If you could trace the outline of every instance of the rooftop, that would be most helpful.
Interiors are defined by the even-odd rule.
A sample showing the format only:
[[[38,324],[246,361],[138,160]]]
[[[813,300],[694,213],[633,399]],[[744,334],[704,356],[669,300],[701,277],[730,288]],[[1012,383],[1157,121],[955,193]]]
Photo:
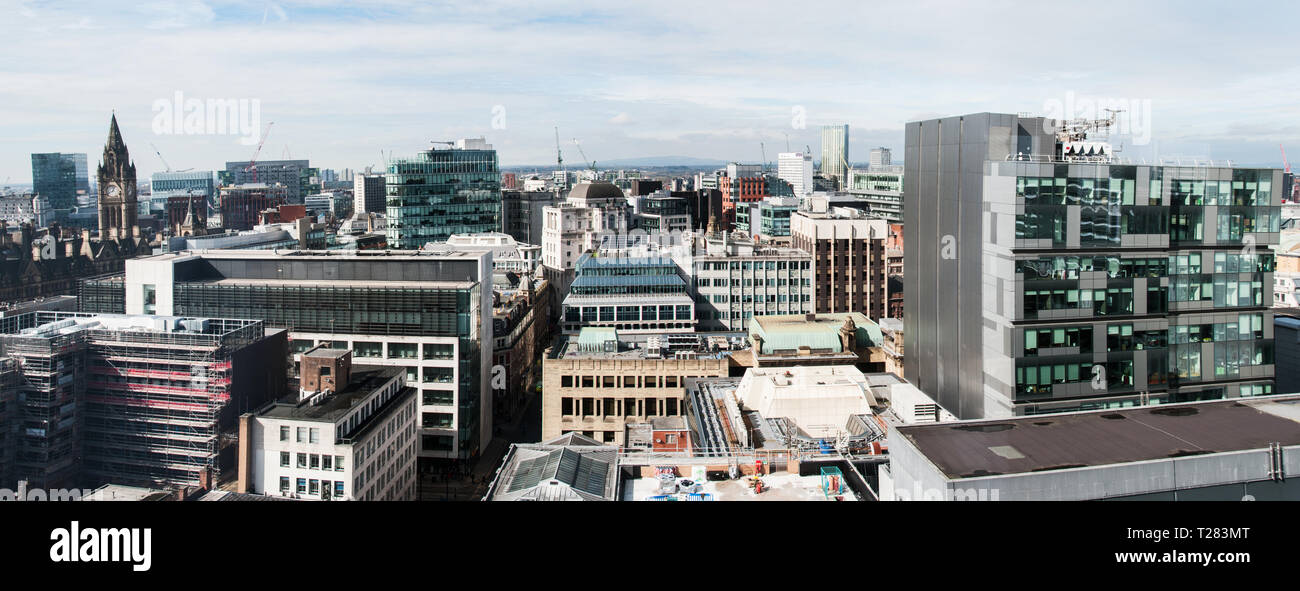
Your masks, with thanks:
[[[486,498],[496,501],[586,501],[617,500],[618,480],[618,447],[605,446],[585,436],[570,434],[539,444],[515,444],[499,471]]]
[[[856,332],[857,344],[861,347],[877,346],[883,342],[883,336],[878,325],[862,313],[836,313],[754,316],[750,322],[750,332],[762,338],[761,354],[767,355],[782,351],[794,351],[805,346],[815,351],[843,352],[839,334],[846,320],[852,320]]]
[[[405,368],[394,366],[353,365],[351,369],[351,378],[346,388],[325,398],[318,404],[312,404],[309,399],[299,401],[300,393],[295,391],[269,405],[259,416],[263,417],[326,422],[334,422],[341,418],[373,393],[395,379],[405,375]]]
[[[550,351],[550,357],[556,359],[650,359],[705,358],[720,359],[729,355],[732,347],[731,341],[697,333],[674,333],[659,335],[637,335],[629,337],[622,335],[613,327],[582,327],[577,335],[560,335]]]
[[[1194,455],[1263,449],[1276,442],[1288,446],[1300,444],[1300,395],[1281,395],[1265,397],[1035,416],[998,420],[986,420],[898,427],[898,431],[950,479],[954,479],[1128,463]]]

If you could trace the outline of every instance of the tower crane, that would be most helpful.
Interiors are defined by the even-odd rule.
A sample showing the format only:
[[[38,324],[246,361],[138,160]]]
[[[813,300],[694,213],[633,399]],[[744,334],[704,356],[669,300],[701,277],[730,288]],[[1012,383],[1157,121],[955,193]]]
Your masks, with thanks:
[[[269,134],[269,131],[274,122],[269,122],[262,134],[262,137],[257,146],[253,155],[250,160],[249,165],[245,168],[245,172],[252,172],[252,182],[257,184],[257,174],[256,161],[262,149]]]
[[[165,172],[187,172],[193,170],[193,168],[188,168],[183,170],[173,171],[170,166],[162,155],[158,149],[154,144],[150,143],[150,145],[155,151],[155,153],[163,163],[165,168]]]
[[[582,149],[579,142],[576,138],[573,138],[573,141],[579,150],[580,154],[587,165],[589,169],[594,175],[596,172],[596,163],[593,161],[588,161],[584,151]]]

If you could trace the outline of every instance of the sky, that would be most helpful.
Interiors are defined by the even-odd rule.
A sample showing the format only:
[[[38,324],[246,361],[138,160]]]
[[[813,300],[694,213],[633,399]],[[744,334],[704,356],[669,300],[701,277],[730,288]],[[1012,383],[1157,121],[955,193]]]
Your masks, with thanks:
[[[1300,3],[1210,2],[929,2],[715,2],[504,1],[240,0],[44,1],[0,0],[5,39],[0,51],[0,183],[30,183],[33,152],[86,152],[93,166],[100,157],[114,111],[141,178],[165,168],[154,147],[172,168],[218,169],[253,155],[260,130],[272,122],[260,159],[306,158],[319,168],[364,168],[388,157],[409,157],[438,141],[482,136],[498,150],[501,165],[554,165],[557,133],[567,167],[583,167],[574,139],[595,162],[644,157],[679,156],[754,163],[809,146],[819,156],[819,125],[850,124],[850,161],[865,162],[871,147],[887,146],[901,161],[904,125],[907,121],[985,111],[1089,116],[1087,105],[1124,104],[1123,127],[1111,138],[1126,156],[1230,159],[1245,165],[1281,166],[1280,143],[1300,154]],[[189,128],[164,115],[179,91],[184,99],[245,101],[249,134],[221,134],[201,116]]]

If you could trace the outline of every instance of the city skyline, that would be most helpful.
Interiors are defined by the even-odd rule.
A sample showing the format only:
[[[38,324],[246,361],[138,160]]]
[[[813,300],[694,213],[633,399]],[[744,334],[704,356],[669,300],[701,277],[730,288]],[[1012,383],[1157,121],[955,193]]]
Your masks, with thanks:
[[[774,161],[781,151],[819,150],[820,125],[845,122],[851,127],[850,162],[865,162],[869,149],[887,145],[901,154],[904,123],[953,113],[1022,112],[1048,116],[1051,104],[1118,98],[1150,105],[1150,145],[1117,139],[1129,157],[1180,156],[1235,160],[1240,165],[1281,166],[1279,144],[1300,146],[1294,105],[1300,103],[1299,67],[1261,31],[1256,10],[1224,10],[1213,19],[1194,19],[1215,5],[1155,4],[1136,7],[1114,3],[1083,16],[1064,7],[953,7],[841,4],[841,18],[826,20],[826,10],[783,13],[778,24],[767,10],[692,4],[677,9],[605,6],[577,1],[541,6],[489,1],[466,7],[319,0],[260,4],[192,0],[119,8],[87,2],[10,3],[12,44],[0,88],[0,102],[12,116],[0,124],[0,176],[7,185],[31,183],[30,153],[97,153],[105,116],[114,110],[143,178],[165,169],[153,145],[174,169],[210,169],[251,156],[255,148],[233,135],[166,135],[153,131],[154,103],[181,93],[187,98],[259,100],[261,128],[275,121],[260,157],[310,159],[318,168],[355,169],[384,164],[379,152],[407,158],[429,147],[428,141],[482,136],[499,150],[501,167],[553,165],[557,126],[567,168],[584,167],[573,137],[595,162],[671,156],[749,162]],[[1300,9],[1273,6],[1270,13],[1285,21]],[[752,30],[772,30],[770,41],[754,44]],[[928,31],[956,29],[975,36],[932,36]],[[1080,31],[1075,49],[1056,51],[1072,42],[1065,25]],[[1204,51],[1206,39],[1216,39],[1214,54]],[[860,48],[863,37],[875,40],[868,52]],[[793,39],[818,39],[816,44],[790,44]]]

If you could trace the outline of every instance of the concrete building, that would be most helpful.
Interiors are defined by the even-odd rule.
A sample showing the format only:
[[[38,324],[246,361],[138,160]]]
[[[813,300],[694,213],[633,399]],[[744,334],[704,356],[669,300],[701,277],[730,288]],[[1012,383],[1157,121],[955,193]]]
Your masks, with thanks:
[[[417,452],[418,442],[418,398],[416,389],[405,384],[405,371],[398,367],[351,365],[351,351],[317,347],[302,354],[301,389],[240,417],[239,484],[237,492],[315,500],[408,501],[418,500]]]
[[[384,214],[386,210],[386,176],[378,174],[363,174],[355,174],[353,180],[354,185],[353,196],[354,200],[353,209],[355,214],[372,213]]]
[[[270,185],[263,183],[226,186],[220,188],[218,208],[221,216],[221,226],[228,230],[242,231],[251,229],[260,222],[260,213],[267,209],[290,203],[289,198],[289,187],[280,184]],[[302,199],[300,195],[297,202],[301,203]]]
[[[544,213],[546,207],[555,205],[561,201],[555,191],[536,191],[506,190],[502,193],[502,226],[501,231],[511,236],[518,242],[542,245],[545,222]]]
[[[626,235],[629,229],[630,217],[626,199],[622,190],[610,183],[579,183],[573,187],[566,201],[555,206],[544,206],[543,247],[543,264],[546,278],[554,285],[557,299],[565,296],[574,277],[578,260],[586,253],[601,247],[603,239]],[[553,309],[559,310],[561,300],[557,300]]]
[[[488,252],[492,254],[493,270],[498,273],[511,272],[534,278],[540,268],[542,247],[538,245],[521,243],[508,234],[497,232],[485,232],[472,234],[456,234],[451,236],[444,242],[425,244],[422,250],[430,252]]]
[[[492,349],[492,302],[490,253],[484,252],[429,253],[420,251],[315,251],[215,250],[163,254],[129,261],[124,278],[96,280],[83,285],[83,306],[96,301],[112,306],[116,297],[130,313],[185,314],[254,318],[290,331],[290,351],[295,355],[321,344],[351,351],[360,363],[406,368],[407,383],[419,388],[420,444],[417,453],[422,461],[466,460],[481,452],[492,436],[492,399],[489,383]]]
[[[1263,248],[1278,241],[1281,170],[1205,166],[1133,165],[1114,158],[1105,142],[1082,141],[1059,121],[1004,114],[983,113],[907,124],[904,223],[908,236],[904,273],[906,376],[962,418],[995,417],[1256,395],[1271,389],[1274,375],[1272,321],[1273,257]]]
[[[541,376],[540,360],[545,347],[550,341],[554,326],[550,321],[552,315],[549,307],[552,300],[549,281],[513,273],[497,273],[494,278],[493,337],[493,354],[494,372],[498,367],[505,373],[492,375],[493,406],[497,421],[509,422],[525,410],[535,388],[540,386]]]
[[[195,317],[39,312],[0,318],[0,355],[14,359],[22,376],[11,418],[25,427],[13,435],[15,449],[12,476],[37,488],[52,489],[109,483],[171,487],[196,486],[202,481],[218,482],[226,468],[219,460],[239,414],[283,393],[287,344],[284,331],[267,332],[261,321]]]
[[[1295,411],[1299,398],[1284,395],[1249,399],[1057,414],[1048,416],[891,427],[889,435],[889,464],[879,469],[881,500],[993,500],[1004,501],[1151,500],[1300,500],[1300,432],[1300,415]]]
[[[888,223],[884,220],[868,218],[856,210],[845,208],[832,208],[828,211],[798,211],[791,215],[791,246],[812,253],[815,276],[813,283],[814,312],[822,313],[859,312],[872,319],[887,316],[885,241],[888,236]]]
[[[263,160],[256,162],[255,167],[250,167],[248,161],[226,161],[222,185],[252,185],[261,184],[273,186],[281,184],[284,188],[284,203],[301,204],[305,195],[311,193],[310,176],[312,170],[308,160]]]
[[[657,417],[683,416],[685,412],[686,380],[690,378],[728,376],[730,362],[725,354],[710,346],[709,341],[695,334],[651,336],[642,341],[632,341],[610,328],[585,328],[577,335],[560,337],[547,352],[543,364],[542,436],[547,439],[575,432],[605,444],[623,445],[628,423],[642,423]]]
[[[710,236],[700,236],[697,242],[703,243],[691,261],[696,314],[700,331],[743,331],[755,316],[789,314],[802,315],[813,311],[812,258],[807,252],[796,249],[757,245],[747,238],[720,233]]]
[[[892,165],[891,154],[891,149],[884,147],[880,147],[870,150],[869,166],[872,170],[882,167],[888,167]]]
[[[812,154],[799,152],[779,153],[778,158],[778,177],[790,184],[795,197],[803,197],[813,192],[813,181],[814,167],[812,159]]]

